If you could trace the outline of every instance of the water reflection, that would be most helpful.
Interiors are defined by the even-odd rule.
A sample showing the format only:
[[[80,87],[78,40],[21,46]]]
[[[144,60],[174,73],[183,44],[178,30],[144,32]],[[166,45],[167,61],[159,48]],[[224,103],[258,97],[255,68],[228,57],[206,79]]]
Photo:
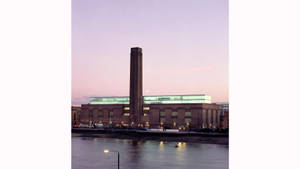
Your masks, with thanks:
[[[137,140],[116,139],[110,138],[79,137],[78,137],[72,137],[72,169],[91,169],[95,168],[106,169],[117,169],[117,153],[112,153],[104,154],[103,149],[116,150],[120,152],[120,163],[122,169],[189,169],[193,168],[210,169],[224,169],[228,168],[228,146],[223,145],[205,144],[185,142],[173,142]]]
[[[186,143],[178,142],[176,146],[177,147],[176,151],[177,149],[176,154],[176,159],[181,165],[185,165],[186,159],[185,155],[186,153],[185,154],[186,148]]]
[[[160,141],[159,147],[159,151],[164,151],[164,142],[162,141]]]
[[[130,166],[132,167],[130,168],[134,169],[138,169],[140,165],[141,157],[141,155],[142,151],[141,153],[142,148],[141,150],[142,141],[138,140],[140,141],[134,140],[130,140],[130,144],[129,144],[130,146],[128,147],[130,151],[128,154],[129,160],[128,159],[130,165],[131,164],[135,164]]]

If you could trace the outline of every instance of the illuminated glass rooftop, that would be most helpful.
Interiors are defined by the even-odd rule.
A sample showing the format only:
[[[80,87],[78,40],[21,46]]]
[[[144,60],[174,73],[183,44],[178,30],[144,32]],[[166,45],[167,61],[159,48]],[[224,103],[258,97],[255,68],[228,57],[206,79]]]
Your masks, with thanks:
[[[90,97],[89,101],[90,99],[90,102],[88,103],[93,104],[129,104],[129,97]]]
[[[183,104],[202,103],[211,103],[211,97],[207,95],[201,94],[199,95],[175,95],[155,96],[144,96],[144,104]],[[90,97],[90,104],[129,104],[129,97]]]
[[[197,103],[211,103],[211,97],[207,95],[172,95],[168,96],[144,96],[144,104],[180,104]]]

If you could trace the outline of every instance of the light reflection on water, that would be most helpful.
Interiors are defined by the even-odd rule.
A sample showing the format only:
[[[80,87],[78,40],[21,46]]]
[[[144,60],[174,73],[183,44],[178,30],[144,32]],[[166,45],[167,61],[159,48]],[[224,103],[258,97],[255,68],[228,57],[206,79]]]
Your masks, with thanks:
[[[110,153],[106,154],[102,152],[105,149],[120,151],[120,168],[123,169],[228,169],[228,146],[226,145],[208,144],[184,142],[169,142],[146,140],[135,140],[123,139],[107,138],[85,137],[72,137],[72,169],[117,169],[117,153]]]

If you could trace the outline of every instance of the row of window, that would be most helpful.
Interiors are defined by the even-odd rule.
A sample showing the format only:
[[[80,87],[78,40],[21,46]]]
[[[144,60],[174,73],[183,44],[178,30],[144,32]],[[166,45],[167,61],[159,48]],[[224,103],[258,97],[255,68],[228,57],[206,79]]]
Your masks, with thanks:
[[[185,122],[186,124],[190,124],[192,120],[191,116],[191,112],[185,112]],[[174,127],[176,125],[178,117],[178,112],[172,112],[172,122],[174,123]],[[164,112],[160,112],[159,115],[159,119],[160,123],[163,123],[161,124],[165,123],[166,119],[165,121],[165,117],[166,113]],[[206,116],[207,120],[210,121],[217,121],[217,116],[215,115],[211,115],[209,119],[209,116]],[[210,113],[211,111],[209,110],[208,112]],[[214,110],[213,112],[215,112]]]
[[[174,116],[178,116],[178,112],[172,112],[172,118]],[[160,114],[159,112],[160,116],[165,116],[166,114],[166,112],[160,112]],[[185,116],[191,116],[191,112],[185,112]]]
[[[160,112],[159,115],[159,122],[161,123],[165,123],[166,119],[165,121],[166,112]],[[185,123],[190,123],[191,121],[191,112],[185,112]],[[176,123],[177,121],[178,116],[178,112],[172,112],[172,122]],[[98,112],[98,120],[103,120],[104,114],[103,112]],[[114,114],[114,112],[110,111],[109,114],[109,120],[112,121]],[[89,119],[91,120],[95,119],[93,118],[93,114],[91,111],[89,114]],[[124,113],[123,116],[128,116],[126,117],[130,116],[130,113]],[[213,116],[209,116],[212,118],[209,120],[213,121],[216,116],[215,117]],[[148,114],[146,113],[144,113],[144,116],[148,116]]]
[[[166,114],[166,112],[160,112],[160,114],[159,112],[160,116],[165,116]],[[172,116],[178,116],[178,112],[172,112]],[[185,112],[185,116],[191,116],[191,112]],[[109,116],[113,116],[114,114],[114,113],[112,110],[110,113],[109,111]],[[98,112],[98,116],[103,116],[103,112]],[[92,115],[92,112],[89,113]],[[129,113],[125,113],[123,114],[127,114]],[[207,112],[210,113],[210,112],[211,111]]]
[[[103,120],[104,114],[103,112],[98,112],[98,120]],[[113,119],[114,113],[113,112],[109,112],[109,119]],[[89,119],[92,120],[93,118],[93,114],[91,111],[89,114]],[[128,116],[126,117],[130,116],[130,113],[126,112],[128,113],[124,113],[123,116]],[[146,113],[144,113],[144,116],[148,116],[148,114]]]
[[[191,112],[185,112],[185,117],[189,117],[191,116]],[[159,115],[161,117],[166,115],[166,112],[160,112]],[[177,116],[178,116],[178,112],[172,112],[172,117]],[[98,117],[103,117],[103,112],[98,112]],[[112,112],[109,112],[109,117],[110,117],[114,116],[114,112],[110,111]],[[131,113],[125,113],[122,115],[127,116],[131,115],[129,114]],[[93,113],[92,112],[88,113],[91,115],[89,116],[93,116]],[[144,116],[146,116],[149,114],[145,113],[144,112]]]
[[[188,124],[191,122],[191,112],[185,112],[185,123]],[[177,122],[178,116],[178,112],[172,112],[172,121],[174,125],[175,126]],[[166,119],[165,121],[165,117],[166,113],[164,112],[160,112],[159,115],[159,119],[160,123],[165,123]]]
[[[150,107],[143,107],[143,110],[150,110]],[[124,110],[130,110],[130,107],[124,107]]]
[[[184,123],[188,124],[191,123],[192,119],[190,117],[186,117],[184,120]],[[162,124],[164,124],[166,121],[165,117],[160,117],[159,122]],[[173,125],[174,124],[178,123],[177,122],[177,118],[172,118]]]

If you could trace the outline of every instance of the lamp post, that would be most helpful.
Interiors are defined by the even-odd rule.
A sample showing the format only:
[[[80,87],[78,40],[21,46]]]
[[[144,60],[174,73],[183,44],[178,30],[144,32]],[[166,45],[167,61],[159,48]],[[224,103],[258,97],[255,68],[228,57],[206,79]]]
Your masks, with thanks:
[[[120,169],[120,153],[117,151],[111,151],[107,149],[106,150],[105,148],[104,153],[106,153],[106,154],[110,152],[114,152],[117,153],[118,157],[118,169]]]

